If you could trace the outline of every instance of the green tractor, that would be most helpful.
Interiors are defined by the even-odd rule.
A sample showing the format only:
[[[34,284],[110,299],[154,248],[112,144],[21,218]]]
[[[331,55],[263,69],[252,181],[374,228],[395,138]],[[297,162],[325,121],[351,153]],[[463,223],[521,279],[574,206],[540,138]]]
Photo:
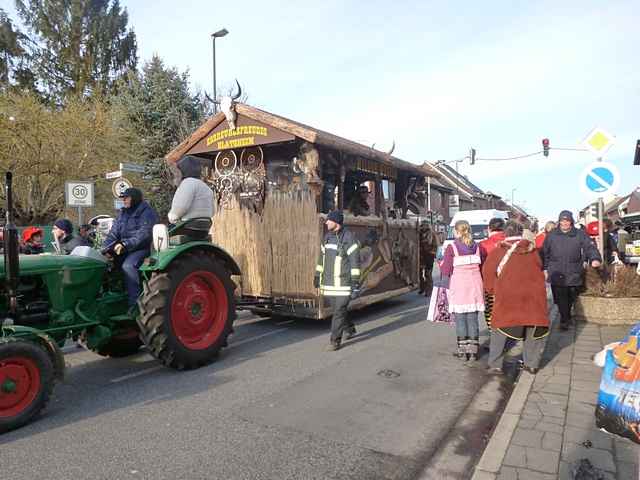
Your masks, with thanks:
[[[86,247],[78,247],[69,255],[19,255],[17,230],[13,223],[11,173],[6,173],[7,216],[4,232],[4,263],[0,271],[0,288],[4,293],[0,298],[0,434],[22,426],[39,414],[48,402],[56,382],[64,377],[65,364],[61,348],[68,339],[80,340],[91,350],[103,356],[120,357],[136,353],[144,343],[150,353],[166,366],[180,370],[197,368],[211,362],[226,344],[235,316],[234,285],[230,276],[241,274],[238,265],[224,250],[210,242],[209,231],[211,219],[195,219],[177,225],[170,230],[164,225],[154,226],[152,253],[139,269],[144,289],[138,300],[138,311],[128,308],[122,273],[97,251]]]

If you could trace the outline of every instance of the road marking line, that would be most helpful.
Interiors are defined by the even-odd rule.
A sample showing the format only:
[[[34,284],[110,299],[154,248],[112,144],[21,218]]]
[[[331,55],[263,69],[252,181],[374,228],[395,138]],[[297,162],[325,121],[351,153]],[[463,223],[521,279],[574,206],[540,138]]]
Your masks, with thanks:
[[[156,366],[147,368],[143,370],[129,374],[110,380],[110,383],[118,383],[127,380],[163,369],[166,367],[159,365],[161,366]]]
[[[276,323],[276,325],[281,326],[279,325],[284,325],[293,323],[296,320],[287,320],[289,321],[284,321]]]
[[[257,340],[288,330],[290,330],[287,328],[282,328],[276,330],[259,335],[241,340],[237,342],[230,342],[230,347],[234,347],[238,346]]]

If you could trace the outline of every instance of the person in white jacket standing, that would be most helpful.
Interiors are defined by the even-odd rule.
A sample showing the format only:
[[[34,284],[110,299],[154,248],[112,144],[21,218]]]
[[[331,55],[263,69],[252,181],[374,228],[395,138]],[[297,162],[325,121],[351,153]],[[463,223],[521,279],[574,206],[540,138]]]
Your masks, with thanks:
[[[169,222],[173,224],[183,221],[196,218],[211,218],[213,215],[213,191],[205,182],[201,180],[201,165],[200,160],[196,157],[188,155],[179,160],[177,164],[178,169],[182,175],[182,179],[173,197],[171,209],[168,215]]]

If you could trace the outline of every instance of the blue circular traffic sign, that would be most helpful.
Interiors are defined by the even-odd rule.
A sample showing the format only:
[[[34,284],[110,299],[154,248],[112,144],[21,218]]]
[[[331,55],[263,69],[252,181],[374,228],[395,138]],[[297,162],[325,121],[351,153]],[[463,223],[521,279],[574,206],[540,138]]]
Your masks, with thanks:
[[[587,187],[591,190],[599,193],[608,191],[614,183],[614,173],[610,170],[606,168],[602,167],[598,167],[593,169],[587,177],[586,181],[587,183]]]
[[[607,162],[595,162],[588,166],[582,173],[580,177],[580,183],[582,190],[590,196],[601,197],[608,194],[612,194],[616,192],[619,186],[620,180],[620,176],[617,167]]]

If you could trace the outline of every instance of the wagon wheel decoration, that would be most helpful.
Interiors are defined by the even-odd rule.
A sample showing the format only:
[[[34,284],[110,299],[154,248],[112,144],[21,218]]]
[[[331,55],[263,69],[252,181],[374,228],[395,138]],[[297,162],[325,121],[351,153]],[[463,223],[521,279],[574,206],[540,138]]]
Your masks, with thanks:
[[[236,154],[233,150],[223,152],[219,152],[216,157],[214,162],[214,166],[216,174],[221,177],[225,177],[233,174],[236,170],[238,162]]]
[[[225,176],[219,177],[216,180],[216,189],[219,193],[221,206],[226,207],[224,208],[230,207],[231,200],[235,189],[234,177],[229,175]]]
[[[241,155],[241,164],[242,168],[245,173],[255,172],[263,166],[263,161],[264,157],[261,147],[250,147],[242,150]]]

